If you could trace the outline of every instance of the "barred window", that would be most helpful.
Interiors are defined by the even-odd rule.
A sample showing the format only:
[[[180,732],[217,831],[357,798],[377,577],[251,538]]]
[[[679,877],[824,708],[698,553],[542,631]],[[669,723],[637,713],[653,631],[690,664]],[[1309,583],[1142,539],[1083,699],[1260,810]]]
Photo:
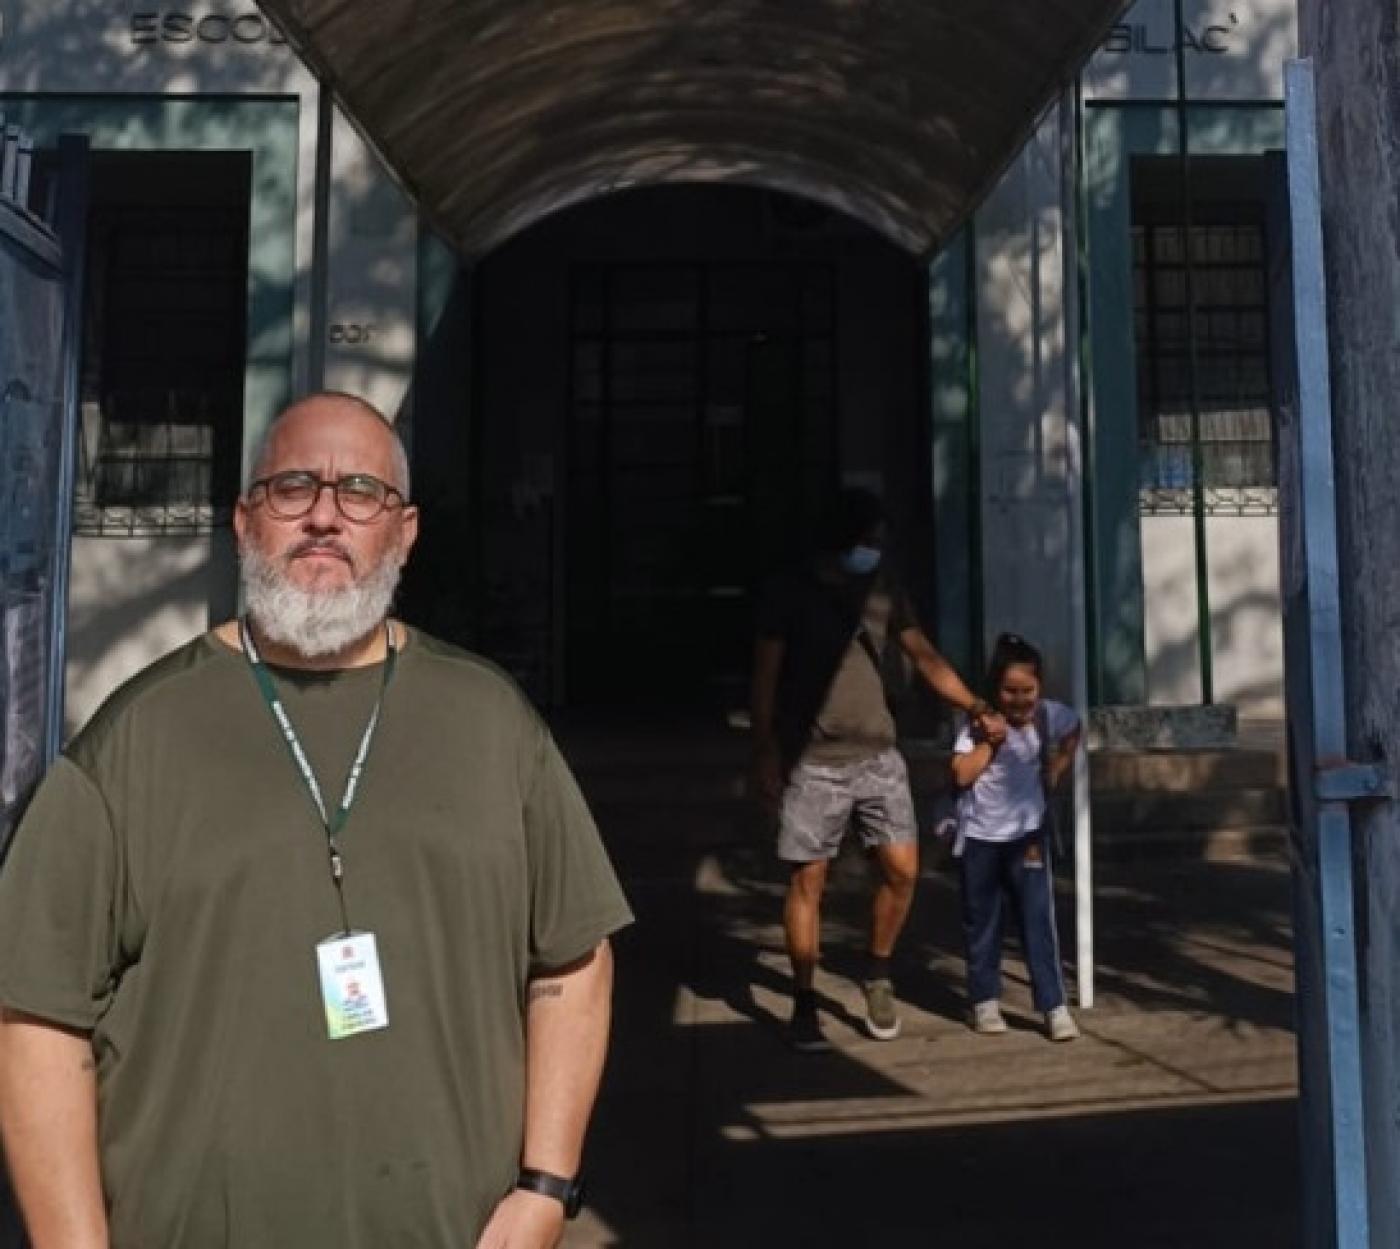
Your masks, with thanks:
[[[1268,277],[1262,201],[1258,198],[1220,199],[1220,191],[1241,192],[1238,157],[1224,178],[1212,179],[1212,158],[1193,158],[1193,221],[1190,238],[1196,340],[1195,385],[1200,417],[1200,461],[1207,508],[1214,512],[1272,512],[1276,509],[1275,466],[1270,413]],[[1143,512],[1183,512],[1191,510],[1196,467],[1191,425],[1191,365],[1187,327],[1187,265],[1179,186],[1170,187],[1170,161],[1145,178],[1148,194],[1135,194],[1132,233],[1135,288],[1135,331],[1140,453],[1140,499]]]
[[[82,371],[82,406],[75,531],[87,535],[129,535],[203,532],[228,522],[237,487],[241,451],[248,236],[248,161],[245,155],[228,153],[119,153],[95,161],[89,240]]]

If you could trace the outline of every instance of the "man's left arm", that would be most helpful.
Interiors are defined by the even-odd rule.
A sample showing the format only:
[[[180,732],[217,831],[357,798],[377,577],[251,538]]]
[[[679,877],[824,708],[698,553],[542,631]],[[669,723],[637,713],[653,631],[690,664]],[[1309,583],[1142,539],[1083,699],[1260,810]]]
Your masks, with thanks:
[[[917,624],[904,628],[898,635],[900,644],[927,685],[942,698],[980,723],[1000,719],[989,712],[988,704],[972,692],[951,665],[934,646]]]
[[[527,986],[526,1021],[526,1084],[525,1129],[521,1166],[570,1179],[579,1173],[584,1137],[600,1082],[610,1027],[613,963],[610,944],[605,940],[584,958],[567,967],[534,975]],[[564,1206],[555,1198],[517,1189],[501,1200],[478,1241],[476,1249],[555,1249],[563,1235]]]

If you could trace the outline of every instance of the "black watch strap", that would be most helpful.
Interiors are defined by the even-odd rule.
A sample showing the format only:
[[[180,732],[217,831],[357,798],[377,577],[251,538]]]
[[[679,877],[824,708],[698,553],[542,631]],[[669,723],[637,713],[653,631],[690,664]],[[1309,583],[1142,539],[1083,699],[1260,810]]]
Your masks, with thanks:
[[[584,1189],[581,1177],[568,1178],[530,1168],[520,1168],[515,1187],[556,1199],[563,1205],[566,1218],[573,1219],[578,1215],[583,1203]]]

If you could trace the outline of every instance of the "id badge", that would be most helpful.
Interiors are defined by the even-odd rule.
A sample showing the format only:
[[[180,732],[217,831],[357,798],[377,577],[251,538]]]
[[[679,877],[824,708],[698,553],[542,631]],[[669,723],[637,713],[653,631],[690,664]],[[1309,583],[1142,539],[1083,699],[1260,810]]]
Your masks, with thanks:
[[[330,1040],[336,1040],[388,1027],[388,1017],[386,996],[374,933],[353,932],[328,938],[316,946],[320,984]]]

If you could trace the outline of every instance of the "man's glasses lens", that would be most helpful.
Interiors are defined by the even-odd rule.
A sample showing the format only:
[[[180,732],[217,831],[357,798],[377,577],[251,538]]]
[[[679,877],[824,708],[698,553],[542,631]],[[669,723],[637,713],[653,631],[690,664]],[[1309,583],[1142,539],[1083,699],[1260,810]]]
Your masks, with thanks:
[[[366,521],[375,518],[394,500],[401,498],[398,491],[376,478],[366,474],[349,475],[332,482],[323,480],[310,473],[290,471],[273,475],[262,482],[270,511],[280,519],[297,519],[312,511],[322,489],[329,488],[333,490],[338,509],[345,518],[354,521]]]

